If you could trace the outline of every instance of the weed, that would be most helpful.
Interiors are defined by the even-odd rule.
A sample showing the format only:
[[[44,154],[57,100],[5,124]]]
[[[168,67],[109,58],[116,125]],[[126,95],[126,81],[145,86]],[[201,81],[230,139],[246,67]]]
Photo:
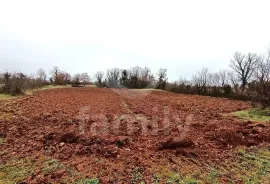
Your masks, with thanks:
[[[200,182],[198,180],[188,177],[187,177],[183,179],[183,184],[199,184]]]
[[[43,165],[43,172],[46,174],[51,173],[59,169],[63,168],[63,166],[58,160],[52,159],[51,160],[47,160]]]
[[[35,164],[33,160],[29,158],[27,158],[18,160],[16,159],[12,160],[5,164],[1,164],[0,167],[0,184],[11,184],[19,182],[23,180],[28,176],[32,174],[34,171]]]
[[[219,174],[217,173],[216,169],[212,168],[209,173],[207,177],[206,176],[206,181],[208,181],[210,183],[218,183],[218,178]]]
[[[179,183],[180,183],[181,179],[180,175],[176,173],[171,177],[167,180],[167,182],[168,184]]]
[[[84,178],[85,179],[81,179],[75,182],[75,184],[99,184],[99,179],[95,178],[90,179]]]
[[[228,161],[228,165],[234,169],[229,172],[234,175],[239,177],[236,178],[242,179],[244,183],[252,184],[255,183],[263,183],[270,180],[270,152],[267,148],[256,150],[252,149],[246,150],[242,148],[239,148],[236,152],[236,156]]]
[[[153,176],[153,179],[152,184],[159,184],[160,180],[160,178],[156,176]]]
[[[6,142],[4,138],[0,138],[0,145],[5,143]]]
[[[135,168],[135,169],[133,173],[131,182],[132,184],[136,184],[137,182],[142,180],[143,178],[143,170],[139,167]]]

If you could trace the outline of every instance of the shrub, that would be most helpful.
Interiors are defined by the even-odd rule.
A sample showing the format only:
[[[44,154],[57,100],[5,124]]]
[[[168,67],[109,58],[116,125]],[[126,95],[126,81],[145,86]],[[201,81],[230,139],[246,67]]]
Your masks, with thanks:
[[[22,73],[13,73],[5,72],[5,73],[1,75],[0,86],[0,93],[4,93],[8,94],[13,95],[23,94],[26,90],[31,89],[37,88],[41,87],[46,84],[46,83],[33,78],[31,78]]]

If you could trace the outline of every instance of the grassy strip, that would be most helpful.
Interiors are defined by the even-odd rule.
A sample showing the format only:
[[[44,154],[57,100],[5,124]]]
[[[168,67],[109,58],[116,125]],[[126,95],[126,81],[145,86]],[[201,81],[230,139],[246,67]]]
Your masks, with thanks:
[[[32,92],[38,91],[50,89],[68,88],[72,86],[70,85],[48,85],[46,86],[45,86],[41,88],[30,90],[26,91],[25,94],[27,95],[31,95],[34,93]],[[0,100],[8,100],[15,99],[19,97],[21,97],[24,95],[18,95],[14,96],[7,94],[0,94]]]
[[[13,96],[6,94],[0,94],[0,100],[7,100],[14,99],[21,96],[22,95],[18,96]]]
[[[99,184],[99,179],[96,178],[90,179],[86,177],[81,173],[77,172],[76,170],[61,163],[58,160],[43,156],[38,157],[40,158],[30,158],[32,157],[16,159],[16,158],[0,163],[0,184],[11,184],[23,182],[27,178],[37,174],[40,175],[35,177],[39,178],[41,176],[45,176],[50,177],[50,175],[59,172],[65,172],[65,175],[58,179],[60,183],[64,183],[87,184]]]
[[[34,93],[32,92],[38,91],[52,89],[67,88],[71,87],[71,85],[47,85],[45,86],[44,86],[40,88],[26,91],[25,94],[30,95]]]
[[[162,169],[156,171],[151,180],[151,183],[165,183],[172,184],[176,183],[183,184],[216,183],[245,183],[249,184],[258,183],[267,183],[270,179],[270,148],[267,147],[258,149],[252,148],[240,148],[236,149],[232,157],[226,160],[221,163],[203,164],[191,170],[186,170],[189,172],[184,172],[171,170],[165,166],[161,166]],[[42,175],[49,175],[62,170],[66,171],[67,174],[60,179],[62,183],[88,184],[99,184],[99,178],[93,178],[91,179],[62,164],[57,160],[44,157],[41,157],[37,159],[30,158],[16,159],[8,160],[10,161],[0,164],[0,184],[7,184],[16,183],[24,180],[35,173],[38,173]],[[143,168],[138,167],[132,172],[130,183],[145,183],[144,172]],[[184,169],[189,165],[185,165]]]
[[[237,117],[241,119],[248,120],[248,121],[265,122],[270,121],[270,111],[269,109],[263,110],[265,109],[254,108],[256,109],[251,109],[239,111],[231,113],[230,115]]]

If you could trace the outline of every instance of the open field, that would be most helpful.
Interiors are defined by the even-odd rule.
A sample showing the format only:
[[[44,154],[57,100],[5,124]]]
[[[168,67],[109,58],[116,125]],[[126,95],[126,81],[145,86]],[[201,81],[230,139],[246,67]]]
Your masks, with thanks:
[[[226,114],[251,108],[248,102],[201,96],[175,94],[162,91],[132,90],[132,98],[123,98],[131,91],[125,90],[113,90],[105,88],[62,88],[36,91],[33,95],[29,95],[7,101],[0,101],[0,184],[13,183],[23,181],[27,183],[188,183],[267,183],[270,179],[270,124],[239,119],[233,116],[223,116]],[[137,98],[136,93],[148,93],[142,98]]]

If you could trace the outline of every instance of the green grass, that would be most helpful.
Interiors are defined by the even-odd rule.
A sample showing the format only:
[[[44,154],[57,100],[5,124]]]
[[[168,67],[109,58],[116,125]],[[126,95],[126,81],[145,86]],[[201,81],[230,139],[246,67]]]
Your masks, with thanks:
[[[52,173],[57,170],[60,169],[62,169],[64,167],[58,160],[54,159],[50,159],[44,162],[42,171],[46,174]]]
[[[258,148],[253,148],[239,147],[233,151],[231,157],[226,159],[222,160],[222,162],[206,162],[201,161],[200,164],[190,168],[194,168],[189,170],[188,164],[183,164],[184,168],[177,171],[173,170],[169,167],[163,166],[163,169],[159,169],[155,171],[155,175],[159,180],[153,183],[184,184],[215,183],[239,183],[237,182],[248,184],[267,183],[270,179],[270,147]]]
[[[48,174],[54,172],[64,167],[64,166],[57,161],[57,160],[45,158],[35,159],[28,157],[30,158],[13,159],[9,160],[6,162],[0,164],[0,184],[12,184],[20,182],[27,178],[27,177],[32,175],[35,171],[40,170],[43,172],[41,173]]]
[[[38,158],[27,157],[25,158],[14,158],[7,160],[4,162],[0,162],[0,184],[12,184],[21,182],[35,173],[39,173],[39,175],[50,177],[50,174],[60,171],[64,171],[67,173],[61,178],[58,179],[62,180],[57,182],[61,183],[65,183],[88,184],[98,184],[99,180],[95,178],[89,179],[83,174],[78,172],[74,169],[65,165],[61,164],[58,160],[54,159],[45,156],[41,156]],[[8,153],[4,151],[0,151],[0,156]]]
[[[31,175],[34,171],[35,165],[34,167],[35,162],[31,159],[27,158],[18,160],[16,159],[12,160],[5,164],[1,164],[0,167],[0,184],[11,184],[19,182],[26,178],[27,176]]]
[[[82,179],[81,179],[75,182],[75,184],[99,184],[99,179],[95,178],[91,179],[86,178]]]
[[[246,184],[267,183],[270,179],[270,147],[260,148],[250,148],[240,147],[235,150],[230,158],[226,159],[219,163],[204,163],[196,169],[188,170],[186,172],[171,170],[168,166],[168,171],[166,166],[161,166],[165,169],[161,171],[163,173],[156,173],[151,180],[153,184],[163,183],[174,184],[188,184],[211,183],[230,183],[235,183],[235,181],[241,181]],[[100,182],[98,178],[92,178],[76,172],[72,169],[62,164],[57,160],[45,157],[42,157],[37,159],[29,158],[7,160],[9,161],[0,164],[0,184],[11,184],[19,182],[32,175],[33,173],[40,172],[41,175],[45,175],[56,172],[60,170],[65,170],[69,174],[61,178],[62,183],[89,184],[99,184]],[[144,170],[138,166],[132,173],[130,183],[146,183],[144,177]]]
[[[225,162],[226,167],[230,169],[229,173],[222,173],[225,174],[230,174],[244,181],[244,183],[248,183],[252,184],[259,183],[267,183],[270,179],[270,152],[269,148],[253,149],[238,148],[235,153],[235,157]]]
[[[265,110],[257,108],[253,109],[251,109],[239,111],[231,113],[230,115],[246,120],[260,122],[265,122],[270,121],[270,111],[269,109]]]

